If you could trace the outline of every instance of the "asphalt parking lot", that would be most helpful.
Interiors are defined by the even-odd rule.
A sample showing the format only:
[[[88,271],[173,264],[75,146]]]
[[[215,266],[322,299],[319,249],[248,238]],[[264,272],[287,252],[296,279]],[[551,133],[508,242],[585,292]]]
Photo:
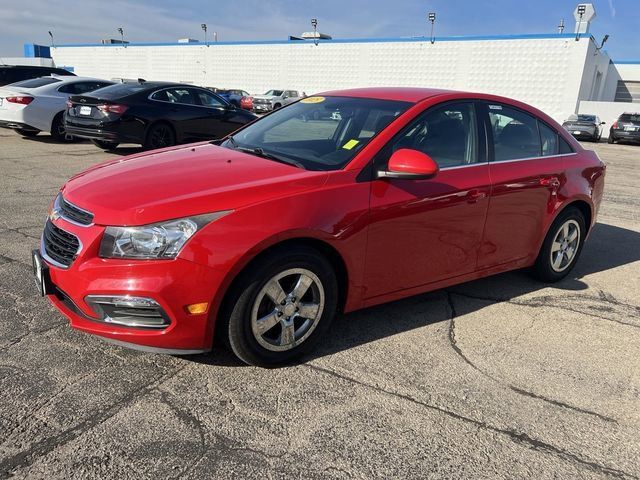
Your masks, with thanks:
[[[507,273],[337,318],[323,347],[299,366],[270,370],[242,366],[225,350],[194,357],[174,357],[141,353],[106,344],[99,339],[70,330],[66,320],[44,299],[37,297],[31,272],[30,251],[37,246],[47,208],[60,186],[70,175],[112,156],[87,143],[56,144],[46,134],[27,140],[5,129],[0,134],[0,478],[443,478],[640,478],[640,228],[640,146],[598,144],[593,147],[608,164],[606,194],[597,224],[574,272],[561,283],[549,286],[534,281],[524,272]]]

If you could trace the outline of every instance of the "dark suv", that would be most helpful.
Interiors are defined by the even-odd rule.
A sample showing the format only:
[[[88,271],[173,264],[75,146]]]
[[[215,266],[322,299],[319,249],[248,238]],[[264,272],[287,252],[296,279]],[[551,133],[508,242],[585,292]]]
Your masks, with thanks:
[[[2,65],[0,68],[0,86],[2,86],[25,80],[44,76],[48,76],[52,74],[64,76],[75,76],[75,74],[67,70],[60,68],[37,66],[11,65]]]
[[[640,142],[640,113],[623,113],[611,126],[608,139],[608,143],[614,143],[621,140],[636,142]]]

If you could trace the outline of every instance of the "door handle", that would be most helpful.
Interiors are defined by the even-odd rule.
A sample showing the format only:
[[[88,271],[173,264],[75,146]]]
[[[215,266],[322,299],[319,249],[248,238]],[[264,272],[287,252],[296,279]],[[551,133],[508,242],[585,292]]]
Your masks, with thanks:
[[[547,186],[553,189],[557,189],[560,185],[560,181],[557,177],[553,176],[549,177],[544,177],[540,178],[539,183],[543,186]]]
[[[474,190],[471,190],[467,193],[466,198],[468,203],[476,203],[487,196],[486,192],[481,191],[477,189],[472,189]]]

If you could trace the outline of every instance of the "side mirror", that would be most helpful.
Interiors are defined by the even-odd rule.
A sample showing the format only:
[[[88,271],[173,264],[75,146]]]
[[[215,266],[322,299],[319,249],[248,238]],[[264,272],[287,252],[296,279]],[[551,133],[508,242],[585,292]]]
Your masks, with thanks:
[[[438,172],[439,168],[436,162],[428,155],[422,152],[411,149],[399,149],[392,154],[389,160],[387,170],[377,172],[377,178],[414,179],[416,180],[433,178]]]
[[[602,125],[606,124],[606,122],[602,121],[604,122],[599,123]]]

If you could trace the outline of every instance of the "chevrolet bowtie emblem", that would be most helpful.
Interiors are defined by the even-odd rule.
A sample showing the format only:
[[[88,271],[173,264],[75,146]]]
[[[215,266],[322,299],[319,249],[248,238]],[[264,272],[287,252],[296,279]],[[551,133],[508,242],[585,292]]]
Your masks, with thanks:
[[[57,220],[61,216],[59,211],[55,209],[53,209],[50,214],[48,218],[52,221]]]

